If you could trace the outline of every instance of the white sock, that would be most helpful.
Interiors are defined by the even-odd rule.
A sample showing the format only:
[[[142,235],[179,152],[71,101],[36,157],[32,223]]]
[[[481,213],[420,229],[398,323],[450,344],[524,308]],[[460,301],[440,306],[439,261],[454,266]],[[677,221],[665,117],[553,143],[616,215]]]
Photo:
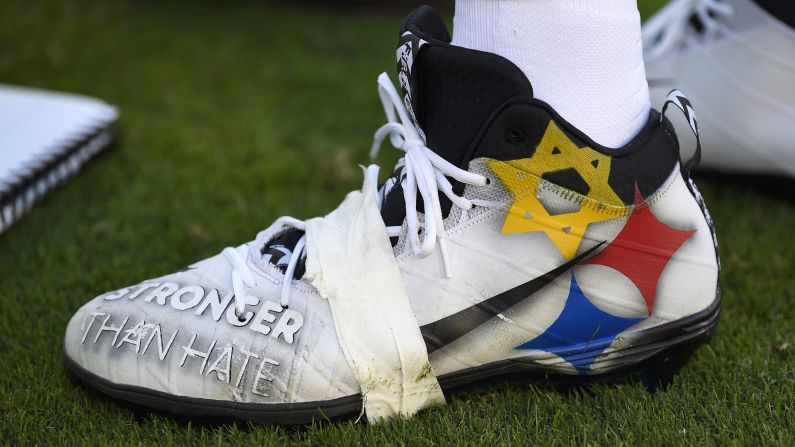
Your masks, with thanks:
[[[535,97],[548,103],[565,119],[599,143],[609,147],[620,147],[632,139],[647,121],[650,105],[642,50],[640,17],[635,0],[455,0],[453,45],[495,53],[509,59],[522,70],[531,82]]]

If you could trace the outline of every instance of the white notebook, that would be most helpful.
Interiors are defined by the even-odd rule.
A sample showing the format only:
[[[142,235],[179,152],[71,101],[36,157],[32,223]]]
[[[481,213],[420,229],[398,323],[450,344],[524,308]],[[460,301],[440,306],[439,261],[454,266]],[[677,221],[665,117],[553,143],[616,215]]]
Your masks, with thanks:
[[[115,135],[115,123],[118,117],[117,109],[100,100],[88,97],[5,85],[0,84],[0,234],[29,210],[34,204],[53,189],[77,173],[84,163],[113,143]]]

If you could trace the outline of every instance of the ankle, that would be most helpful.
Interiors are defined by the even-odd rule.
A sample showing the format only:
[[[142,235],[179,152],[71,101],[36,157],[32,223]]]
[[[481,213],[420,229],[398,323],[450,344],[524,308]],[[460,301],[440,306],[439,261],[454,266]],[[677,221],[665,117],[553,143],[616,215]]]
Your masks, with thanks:
[[[635,0],[457,0],[454,22],[453,44],[501,55],[517,65],[532,83],[535,97],[549,103],[561,116],[600,144],[611,147],[620,147],[633,138],[646,122],[650,106],[642,51],[640,19]]]

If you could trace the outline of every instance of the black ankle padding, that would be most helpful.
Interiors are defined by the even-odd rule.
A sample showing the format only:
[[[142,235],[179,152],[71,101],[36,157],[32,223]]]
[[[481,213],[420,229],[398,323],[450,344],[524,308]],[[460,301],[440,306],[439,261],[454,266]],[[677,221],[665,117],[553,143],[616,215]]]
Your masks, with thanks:
[[[446,25],[441,17],[431,6],[423,5],[415,10],[407,16],[400,30],[400,35],[408,31],[420,37],[437,40],[446,43],[450,43],[451,39]]]
[[[469,161],[465,154],[478,132],[497,109],[508,100],[521,96],[532,97],[532,87],[522,71],[507,60],[494,54],[465,49],[447,45],[434,44],[423,50],[415,62],[415,90],[413,98],[416,116],[427,137],[428,146],[456,166],[466,168]]]
[[[598,145],[580,131],[565,121],[548,105],[534,98],[509,100],[492,118],[480,133],[466,158],[487,158],[506,161],[532,157],[541,141],[550,122],[554,122],[577,147],[587,147],[612,157],[608,184],[626,205],[634,204],[636,186],[644,197],[648,197],[660,188],[670,176],[679,159],[679,148],[673,128],[666,119],[661,122],[659,112],[652,110],[646,125],[635,138],[621,148],[608,148]],[[547,181],[586,195],[580,179],[571,172],[555,171],[541,175]]]
[[[758,5],[764,9],[770,14],[782,22],[795,29],[795,3],[785,0],[754,0]]]

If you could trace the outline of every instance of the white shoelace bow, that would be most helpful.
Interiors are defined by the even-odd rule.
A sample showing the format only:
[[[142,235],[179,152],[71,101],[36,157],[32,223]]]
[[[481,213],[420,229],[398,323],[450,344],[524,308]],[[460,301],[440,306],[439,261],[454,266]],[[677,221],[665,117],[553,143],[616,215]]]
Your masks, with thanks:
[[[378,91],[388,122],[376,131],[369,156],[374,159],[377,155],[382,142],[388,137],[395,148],[405,152],[405,156],[398,161],[398,167],[403,167],[404,171],[401,181],[406,208],[406,220],[410,244],[414,253],[421,257],[429,256],[434,250],[438,241],[445,277],[452,276],[439,194],[441,190],[456,206],[467,210],[476,205],[491,206],[490,202],[471,200],[455,194],[449,177],[466,184],[481,186],[486,185],[488,181],[486,177],[458,168],[429,149],[410,117],[394,86],[385,72],[378,77]],[[244,313],[246,304],[255,304],[248,301],[246,291],[257,286],[257,278],[246,259],[262,259],[261,249],[276,236],[289,228],[305,231],[305,222],[285,215],[276,220],[271,226],[257,234],[255,241],[235,248],[227,247],[221,252],[232,267],[232,284],[235,306],[235,313],[241,321],[246,321],[253,316],[253,312]],[[280,291],[280,305],[284,308],[288,307],[291,284],[297,265],[306,255],[306,240],[304,235],[298,240],[287,263]],[[425,214],[424,222],[420,223],[417,208],[417,191],[423,199]],[[401,227],[388,227],[387,232],[390,237],[400,235]],[[367,177],[377,183],[377,168],[368,170]],[[395,184],[385,184],[379,196],[384,197]],[[424,227],[424,237],[420,240],[420,227]],[[381,208],[380,199],[377,204]]]
[[[418,256],[425,257],[433,252],[438,241],[445,277],[449,278],[452,274],[446,242],[446,236],[439,197],[440,190],[458,207],[468,210],[474,206],[473,202],[454,193],[452,185],[446,175],[465,184],[484,186],[488,181],[486,177],[458,168],[428,148],[411,119],[393,84],[385,72],[378,77],[378,91],[388,122],[376,131],[370,153],[371,159],[376,159],[381,143],[388,135],[394,147],[405,152],[405,156],[398,162],[398,166],[403,166],[405,175],[401,181],[406,208],[406,220],[409,238],[413,252]],[[425,234],[421,241],[419,231],[419,213],[416,209],[418,190],[422,198],[425,214],[423,227]],[[390,236],[398,236],[401,227],[389,227]]]
[[[691,31],[692,26],[690,21],[695,15],[703,26],[702,36],[714,36],[724,31],[725,27],[719,19],[731,16],[733,12],[732,6],[720,0],[673,0],[643,26],[642,35],[642,40],[646,49],[644,56],[647,62],[663,57],[673,50],[692,45],[698,41],[698,36]]]

